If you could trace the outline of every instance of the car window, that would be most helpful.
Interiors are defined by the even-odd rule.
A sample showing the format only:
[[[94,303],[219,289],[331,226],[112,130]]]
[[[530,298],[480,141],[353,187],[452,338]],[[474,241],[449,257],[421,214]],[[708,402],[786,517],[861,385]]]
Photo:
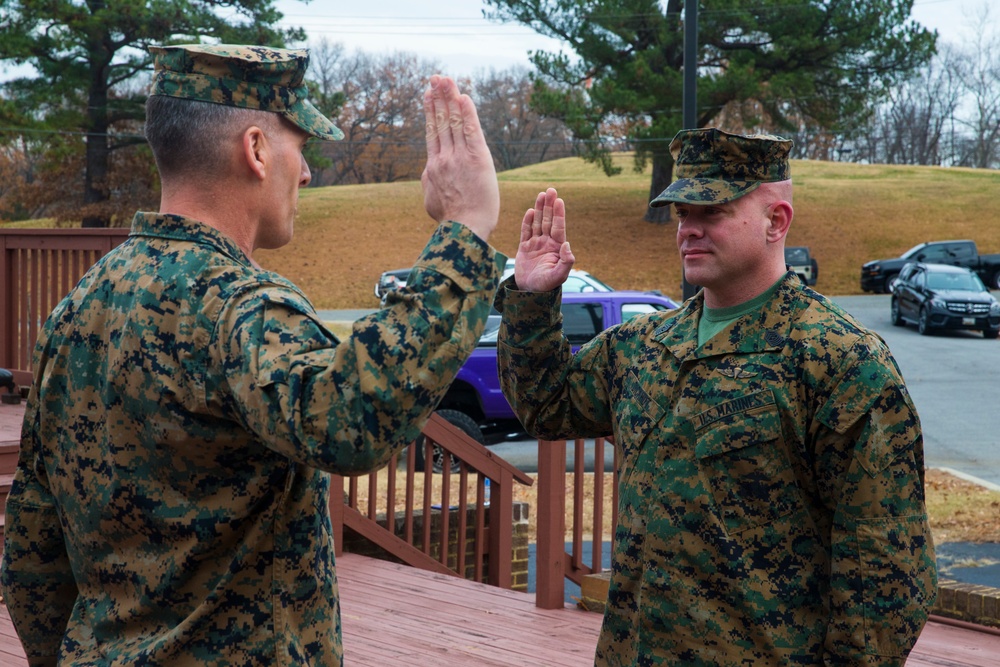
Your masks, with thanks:
[[[942,290],[951,290],[982,291],[983,287],[981,282],[975,275],[964,273],[929,273],[927,281],[929,289]]]
[[[965,243],[951,245],[949,248],[953,257],[957,259],[964,258],[968,258],[974,256],[972,244]]]
[[[925,248],[922,252],[922,261],[933,263],[942,260],[949,259],[953,256],[948,246],[931,246],[933,247]]]
[[[562,307],[563,321],[563,330],[566,337],[572,345],[582,345],[591,339],[604,329],[603,306],[599,303],[564,303]]]
[[[585,280],[576,276],[568,276],[562,287],[564,292],[592,292],[597,290]]]
[[[786,264],[803,264],[809,262],[807,249],[798,247],[785,248],[785,260]]]
[[[668,309],[660,304],[638,303],[624,303],[621,307],[621,321],[624,322],[633,317],[638,315],[651,313]]]
[[[607,291],[605,292],[616,291],[612,287],[590,274],[588,273],[585,278],[590,285],[594,286],[595,291]]]

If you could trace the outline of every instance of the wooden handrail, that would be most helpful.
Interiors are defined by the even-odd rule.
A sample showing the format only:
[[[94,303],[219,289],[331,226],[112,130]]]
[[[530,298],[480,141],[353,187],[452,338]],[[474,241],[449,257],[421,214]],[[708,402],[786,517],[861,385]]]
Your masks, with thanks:
[[[0,229],[0,367],[12,370],[17,384],[26,385],[31,382],[31,355],[40,327],[51,311],[97,260],[127,238],[129,229]]]
[[[408,565],[510,588],[512,584],[513,528],[513,484],[531,485],[535,481],[436,413],[431,416],[418,439],[407,450],[403,475],[396,475],[400,460],[395,456],[385,468],[370,474],[351,478],[334,476],[331,488],[331,516],[337,553],[343,552],[345,526]],[[428,464],[423,471],[416,471],[415,447],[425,447],[424,461],[431,462],[433,448],[440,447],[444,453],[443,471],[436,474]],[[452,472],[451,458],[458,461],[458,472]],[[360,489],[368,490],[366,502],[360,498]],[[401,508],[396,501],[399,495],[405,499]],[[490,497],[486,497],[486,479],[489,483]],[[469,550],[473,553],[470,573]],[[489,565],[483,573],[483,560]]]
[[[402,536],[394,533],[395,509],[380,520],[373,503],[362,513],[357,508],[358,482],[334,476],[331,483],[331,513],[336,549],[342,548],[345,525],[407,562],[436,571],[463,572],[469,565],[464,546],[470,541],[473,576],[504,587],[511,586],[513,484],[531,485],[533,480],[439,416],[433,415],[406,456],[404,527]],[[31,356],[40,327],[49,314],[95,262],[128,237],[129,229],[0,229],[0,367],[12,370],[19,385],[31,384]],[[421,548],[416,548],[414,536],[416,478],[414,456],[416,446],[426,447],[425,461],[433,461],[432,448],[439,445],[445,452],[445,472],[439,476],[442,487],[437,504],[431,494],[435,476],[430,470],[423,472],[426,490],[423,499]],[[457,493],[460,499],[457,508],[451,511],[452,483],[449,462],[452,456],[459,462]],[[391,482],[386,501],[388,507],[396,508],[396,458],[387,472]],[[455,568],[449,565],[448,535],[460,532]],[[432,545],[432,519],[441,521],[436,531],[446,542]],[[378,488],[377,477],[369,478],[368,490],[374,504]],[[490,498],[486,500],[486,479],[490,480]],[[471,485],[475,492],[475,502],[470,504]],[[470,506],[472,516],[461,509]],[[488,563],[488,572],[483,572],[483,562]]]

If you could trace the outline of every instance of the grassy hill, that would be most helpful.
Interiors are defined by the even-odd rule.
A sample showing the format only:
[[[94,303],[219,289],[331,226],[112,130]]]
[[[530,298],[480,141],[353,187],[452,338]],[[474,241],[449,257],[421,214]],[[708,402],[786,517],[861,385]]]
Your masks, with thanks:
[[[821,265],[817,290],[830,295],[859,294],[859,268],[865,260],[896,256],[921,241],[960,238],[976,239],[982,252],[1000,252],[1000,171],[793,161],[792,171],[796,185],[795,216],[787,244],[809,246]],[[298,283],[319,308],[376,308],[373,285],[383,270],[411,266],[436,224],[425,214],[419,182],[401,183],[307,189],[302,192],[294,242],[282,250],[258,252],[258,261]],[[679,298],[681,275],[673,224],[659,225],[643,222],[642,214],[649,197],[649,174],[632,172],[630,157],[620,156],[625,173],[610,178],[576,157],[552,161],[500,174],[501,220],[491,242],[509,256],[515,253],[521,216],[539,191],[554,185],[567,202],[568,232],[578,264],[618,289],[657,289]]]
[[[821,268],[817,289],[828,295],[860,294],[859,269],[866,260],[896,256],[921,241],[961,238],[975,239],[982,252],[1000,252],[1000,171],[793,161],[792,172],[796,184],[795,215],[787,244],[809,245]],[[281,250],[257,252],[259,262],[297,282],[320,309],[377,308],[372,286],[384,270],[411,266],[436,224],[424,212],[420,183],[415,182],[303,189],[293,243]],[[649,174],[632,172],[630,156],[620,155],[623,174],[610,178],[579,158],[556,160],[500,174],[501,220],[491,242],[512,257],[516,250],[521,217],[538,192],[554,185],[567,202],[568,234],[580,267],[619,289],[658,289],[675,298],[681,297],[681,273],[675,240],[675,225],[648,224],[641,219],[649,198]],[[14,226],[52,226],[52,221],[28,221]]]

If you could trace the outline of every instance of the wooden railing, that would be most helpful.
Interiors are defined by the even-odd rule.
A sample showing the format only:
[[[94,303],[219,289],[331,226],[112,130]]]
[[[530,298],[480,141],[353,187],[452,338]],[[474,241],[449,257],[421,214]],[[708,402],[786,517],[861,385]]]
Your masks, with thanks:
[[[569,552],[565,548],[567,483],[567,441],[538,441],[536,559],[536,606],[548,609],[562,608],[564,604],[566,578],[580,585],[585,575],[602,572],[603,541],[606,526],[612,531],[617,523],[618,490],[617,459],[615,463],[610,491],[605,487],[604,448],[614,446],[603,438],[593,440],[594,456],[591,499],[587,499],[586,488],[585,459],[586,439],[576,439],[573,444],[573,517]],[[591,535],[592,545],[590,564],[584,562],[583,538],[585,534]],[[603,510],[605,494],[609,491],[612,497],[610,522],[606,523]],[[592,521],[586,526],[584,519],[587,503],[591,503]]]
[[[427,461],[431,461],[434,445],[445,450],[445,473],[415,472],[415,445],[407,448],[405,472],[397,476],[397,459],[380,473],[369,475],[365,487],[359,478],[344,479],[335,475],[332,482],[331,509],[337,548],[342,548],[344,527],[354,530],[406,564],[451,574],[468,573],[478,580],[505,587],[511,586],[513,484],[533,484],[531,479],[435,414],[422,432]],[[0,229],[0,367],[13,371],[18,385],[31,384],[31,353],[40,328],[52,310],[98,259],[127,238],[128,229]],[[402,499],[402,528],[397,532],[395,516],[398,497]],[[381,493],[384,507],[393,509],[379,520],[378,501]],[[360,489],[367,488],[369,504],[361,511]],[[450,472],[450,456],[459,460],[458,473]],[[0,472],[0,492],[6,489],[4,473]],[[422,500],[420,510],[416,509],[418,487]],[[455,538],[457,553],[448,541]],[[455,553],[454,563],[449,562],[450,553]],[[415,540],[415,525],[421,531]],[[380,487],[379,474],[385,478]]]
[[[98,259],[127,238],[129,229],[0,229],[0,367],[11,370],[19,384],[30,384],[30,367],[32,350],[41,326],[51,311]]]
[[[422,440],[407,448],[402,470],[396,457],[382,470],[360,477],[345,478],[334,476],[331,492],[331,509],[335,543],[340,551],[344,543],[343,528],[349,528],[403,562],[424,569],[485,582],[505,588],[511,588],[513,487],[515,483],[531,485],[533,480],[435,413],[423,429]],[[419,445],[425,447],[424,461],[432,461],[432,447],[441,447],[445,455],[442,473],[434,473],[428,464],[421,473],[416,471],[416,449]],[[458,460],[458,472],[452,472],[451,458]]]

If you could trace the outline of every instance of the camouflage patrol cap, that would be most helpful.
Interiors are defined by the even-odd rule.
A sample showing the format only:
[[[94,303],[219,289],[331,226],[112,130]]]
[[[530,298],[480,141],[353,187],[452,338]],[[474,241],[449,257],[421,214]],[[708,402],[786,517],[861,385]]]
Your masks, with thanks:
[[[743,135],[733,134],[714,128],[679,131],[671,142],[670,149],[675,161],[675,181],[649,203],[651,207],[667,206],[671,203],[685,203],[697,205],[720,204],[735,200],[757,189],[761,183],[782,181],[791,179],[788,158],[792,141],[771,135]]]
[[[154,74],[151,95],[161,95],[278,113],[309,134],[322,139],[338,140],[343,138],[343,133],[308,101],[304,77],[309,61],[308,51],[301,49],[292,50],[257,46],[192,44],[148,48],[154,59]]]

